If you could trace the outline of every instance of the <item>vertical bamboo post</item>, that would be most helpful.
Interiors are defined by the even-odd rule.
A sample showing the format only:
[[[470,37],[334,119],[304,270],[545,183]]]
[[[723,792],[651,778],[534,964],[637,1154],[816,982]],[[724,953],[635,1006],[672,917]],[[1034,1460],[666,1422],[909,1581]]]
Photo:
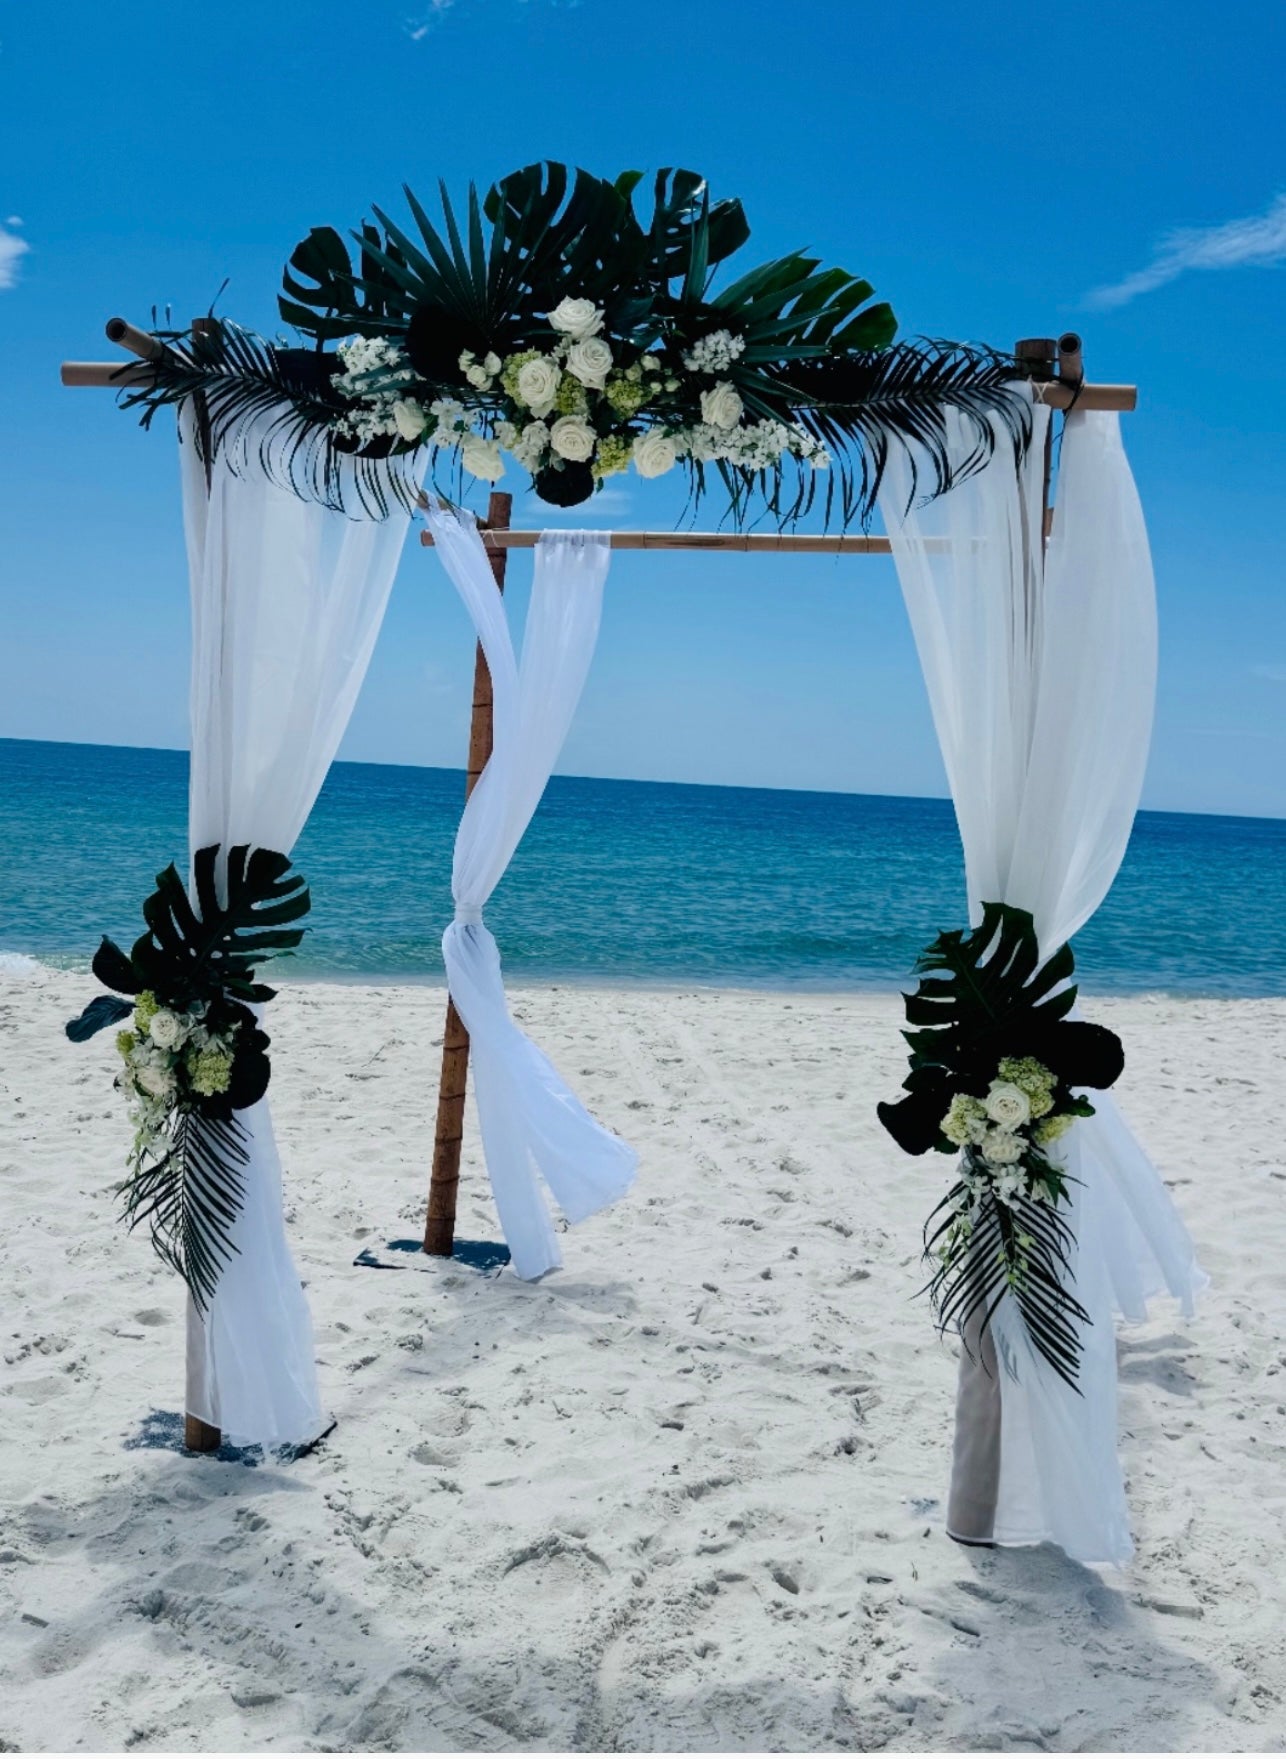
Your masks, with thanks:
[[[453,1250],[469,1054],[469,1036],[452,1000],[448,998],[444,1033],[434,1150],[423,1245],[426,1254],[450,1257]],[[467,801],[491,754],[493,738],[493,688],[481,643],[476,650],[474,686],[465,795]],[[495,490],[489,497],[487,529],[509,529],[513,497]],[[508,551],[498,548],[490,551],[489,560],[499,592],[504,590]]]
[[[222,1438],[220,1429],[209,1424],[191,1412],[185,1399],[184,1443],[187,1449],[193,1452],[213,1452],[220,1447]],[[204,397],[199,392],[193,398],[195,419],[201,439],[208,495],[212,487],[213,469],[210,420]],[[191,330],[195,333],[208,332],[216,326],[213,319],[205,317],[192,320]]]

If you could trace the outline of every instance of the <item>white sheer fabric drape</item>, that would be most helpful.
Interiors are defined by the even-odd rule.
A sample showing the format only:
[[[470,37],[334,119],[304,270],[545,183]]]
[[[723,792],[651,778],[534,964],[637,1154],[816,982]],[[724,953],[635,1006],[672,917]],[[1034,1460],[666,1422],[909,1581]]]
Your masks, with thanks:
[[[410,519],[399,509],[383,522],[351,518],[301,499],[274,484],[253,461],[236,475],[223,455],[215,463],[209,490],[186,408],[181,424],[181,470],[192,606],[190,848],[246,844],[290,852],[311,810],[350,717],[376,641]],[[188,1409],[236,1442],[269,1445],[306,1442],[324,1428],[308,1306],[286,1238],[282,1209],[281,1168],[267,1099],[237,1115],[250,1138],[244,1207],[233,1228],[234,1253],[204,1318],[188,1306]],[[254,460],[260,436],[249,434],[245,457]]]
[[[1155,596],[1146,528],[1114,414],[1083,412],[1070,415],[1062,443],[1056,520],[1044,567],[1041,559],[1043,448],[1050,412],[1037,405],[1033,445],[1017,477],[1003,441],[990,467],[925,507],[906,510],[911,488],[907,465],[894,453],[880,498],[929,693],[963,842],[970,917],[976,924],[982,902],[996,899],[1031,911],[1044,955],[1075,935],[1102,902],[1123,859],[1141,789],[1152,721],[1156,667]],[[1006,1297],[991,1326],[1002,1365],[999,1485],[992,1537],[1003,1544],[1052,1541],[1080,1561],[1124,1563],[1133,1550],[1116,1447],[1116,1358],[1112,1308],[1142,1319],[1147,1296],[1167,1288],[1189,1313],[1202,1281],[1186,1231],[1159,1177],[1108,1094],[1092,1094],[1096,1116],[1079,1122],[1066,1140],[1072,1183],[1076,1292],[1094,1322],[1080,1328],[1083,1351],[1079,1397],[1032,1350],[1012,1300]]]
[[[472,618],[490,670],[494,700],[494,750],[465,808],[455,846],[452,882],[456,913],[442,940],[448,987],[468,1032],[482,1142],[501,1226],[518,1276],[533,1279],[562,1264],[556,1234],[535,1174],[538,1169],[569,1222],[576,1223],[617,1200],[633,1183],[637,1156],[624,1142],[593,1120],[553,1066],[509,1017],[496,942],[482,920],[482,911],[505,870],[541,798],[574,716],[597,641],[611,545],[604,533],[543,533],[537,546],[533,587],[519,662],[515,655],[503,602],[474,522],[467,517],[435,510],[428,515],[438,554]]]

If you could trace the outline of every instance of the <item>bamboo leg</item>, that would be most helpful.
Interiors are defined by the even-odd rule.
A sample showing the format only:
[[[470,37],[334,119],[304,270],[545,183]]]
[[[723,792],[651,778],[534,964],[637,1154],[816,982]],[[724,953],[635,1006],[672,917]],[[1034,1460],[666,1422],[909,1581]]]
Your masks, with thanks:
[[[450,1257],[453,1250],[469,1054],[469,1037],[452,1000],[448,999],[443,1045],[435,1141],[423,1247],[427,1254]],[[466,802],[491,755],[493,734],[493,694],[490,673],[480,644],[476,651],[475,674],[466,789]],[[489,499],[488,528],[495,530],[509,528],[513,497],[494,490]],[[508,551],[491,549],[488,556],[498,589],[503,593]]]
[[[185,1422],[184,1439],[187,1450],[195,1452],[213,1452],[219,1448],[222,1440],[221,1431],[193,1414],[189,1408],[191,1388],[190,1382],[191,1368],[189,1363],[188,1373],[189,1381],[188,1392],[189,1398],[185,1400]],[[200,431],[205,458],[205,470],[208,493],[212,486],[213,471],[210,421],[204,398],[198,393],[194,399],[196,421]],[[212,320],[204,317],[193,320],[192,329],[196,331],[212,327]],[[133,342],[113,336],[113,340],[121,340],[123,346],[134,347]]]

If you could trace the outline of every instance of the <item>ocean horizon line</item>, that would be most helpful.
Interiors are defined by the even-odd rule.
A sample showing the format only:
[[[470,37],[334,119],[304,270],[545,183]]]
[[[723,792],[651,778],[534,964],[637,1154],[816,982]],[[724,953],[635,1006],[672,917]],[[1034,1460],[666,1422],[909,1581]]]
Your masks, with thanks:
[[[554,781],[604,783],[621,786],[656,787],[740,793],[802,796],[810,798],[904,802],[952,807],[950,796],[879,791],[783,787],[765,783],[697,782],[658,777],[633,777],[554,771]],[[0,734],[0,745],[33,746],[90,751],[154,753],[160,755],[190,757],[190,747],[75,740],[39,739]],[[344,757],[333,760],[332,768],[410,771],[463,778],[467,772],[464,765],[425,764],[407,760]],[[1254,824],[1286,824],[1286,815],[1232,813],[1173,807],[1140,807],[1137,816],[1151,818],[1195,818]]]

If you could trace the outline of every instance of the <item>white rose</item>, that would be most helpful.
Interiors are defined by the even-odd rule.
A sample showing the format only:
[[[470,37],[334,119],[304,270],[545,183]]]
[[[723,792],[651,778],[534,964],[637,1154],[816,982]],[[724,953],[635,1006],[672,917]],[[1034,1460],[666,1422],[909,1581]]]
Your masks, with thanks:
[[[730,383],[720,382],[710,390],[701,393],[701,404],[703,421],[717,428],[728,429],[736,427],[741,419],[743,411],[742,399]]]
[[[653,429],[635,439],[632,450],[634,465],[640,476],[646,478],[658,477],[668,472],[676,463],[678,455],[675,441],[658,430]]]
[[[404,440],[413,443],[421,438],[427,423],[427,417],[421,405],[416,400],[400,400],[394,406],[393,414],[399,433]]]
[[[613,362],[612,352],[607,343],[598,337],[589,337],[573,343],[567,356],[565,369],[589,389],[602,389]]]
[[[179,1044],[185,1035],[183,1026],[178,1016],[168,1009],[160,1008],[153,1015],[148,1031],[153,1043],[163,1050],[171,1050]]]
[[[1025,1092],[1013,1083],[993,1081],[984,1103],[988,1117],[997,1125],[1006,1130],[1016,1130],[1026,1125],[1031,1119],[1030,1099]]]
[[[477,364],[471,366],[466,370],[465,376],[469,383],[477,389],[488,389],[491,382],[489,374],[484,366]]]
[[[576,341],[595,336],[602,330],[604,319],[603,314],[590,299],[563,298],[555,310],[549,314],[549,322],[554,329]]]
[[[594,431],[584,419],[578,416],[567,415],[554,422],[550,429],[550,443],[554,451],[563,458],[575,462],[584,462],[592,457],[597,440]]]
[[[547,358],[542,357],[526,362],[519,370],[516,381],[517,399],[539,415],[547,413],[552,409],[561,380],[561,371],[555,363]]]
[[[465,469],[476,477],[489,481],[496,481],[503,475],[505,466],[502,462],[499,442],[494,439],[488,439],[476,434],[464,436],[461,447],[461,460]]]
[[[485,370],[488,374],[493,376],[499,373],[501,369],[501,359],[493,352],[489,352],[485,357],[484,364]]]
[[[174,1079],[169,1069],[157,1063],[149,1063],[138,1065],[134,1071],[134,1079],[137,1086],[145,1093],[157,1098],[167,1097],[174,1088]]]
[[[1014,1165],[1022,1158],[1025,1148],[1022,1138],[1008,1130],[1000,1128],[991,1128],[984,1137],[981,1146],[982,1155],[990,1164],[1002,1166]]]

